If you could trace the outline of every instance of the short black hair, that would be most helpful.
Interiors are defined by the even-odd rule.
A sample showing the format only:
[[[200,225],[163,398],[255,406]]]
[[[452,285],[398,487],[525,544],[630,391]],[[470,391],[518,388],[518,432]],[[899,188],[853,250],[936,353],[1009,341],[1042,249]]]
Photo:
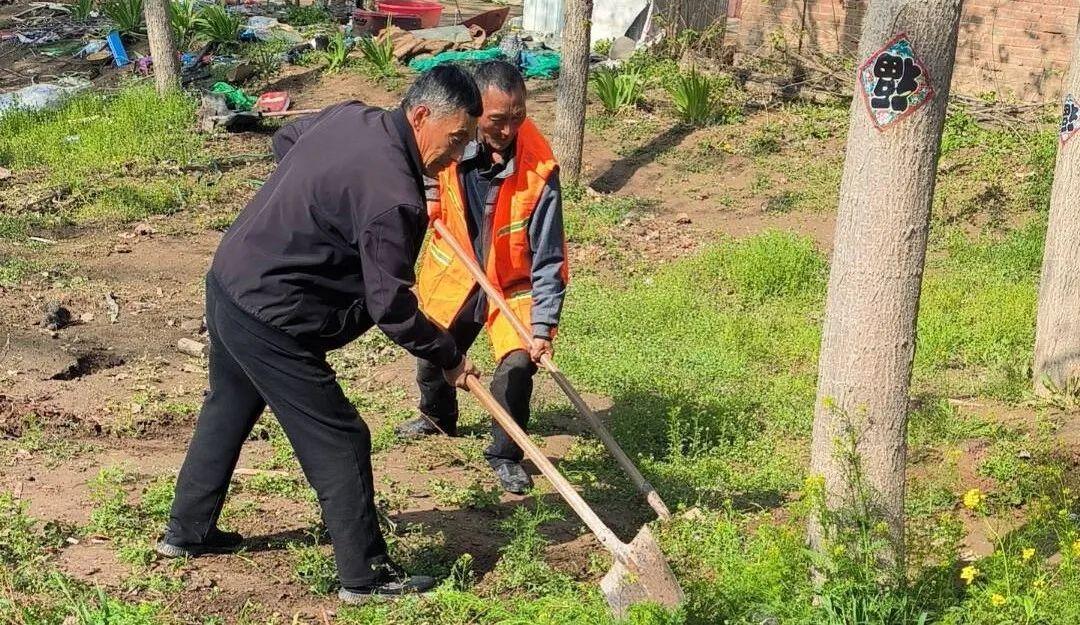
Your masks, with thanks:
[[[478,64],[473,71],[474,79],[481,94],[490,87],[495,87],[501,92],[510,94],[515,93],[527,94],[526,85],[522,74],[514,64],[501,60],[492,60]]]
[[[442,64],[424,73],[410,86],[401,104],[403,110],[408,111],[420,105],[426,106],[434,113],[440,115],[463,109],[472,117],[481,117],[483,108],[480,92],[473,77],[461,67],[454,64]]]

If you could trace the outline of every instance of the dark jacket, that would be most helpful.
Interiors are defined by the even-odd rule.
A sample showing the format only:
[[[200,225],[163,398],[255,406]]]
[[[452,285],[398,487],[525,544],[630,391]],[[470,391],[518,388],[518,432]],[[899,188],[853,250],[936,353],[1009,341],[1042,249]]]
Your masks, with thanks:
[[[416,142],[402,111],[388,111],[348,101],[281,129],[272,142],[279,166],[231,226],[218,248],[211,270],[212,277],[242,310],[319,350],[335,349],[352,341],[375,324],[396,343],[414,355],[452,369],[462,358],[452,339],[421,313],[412,288],[415,281],[414,267],[427,227],[424,179]]]

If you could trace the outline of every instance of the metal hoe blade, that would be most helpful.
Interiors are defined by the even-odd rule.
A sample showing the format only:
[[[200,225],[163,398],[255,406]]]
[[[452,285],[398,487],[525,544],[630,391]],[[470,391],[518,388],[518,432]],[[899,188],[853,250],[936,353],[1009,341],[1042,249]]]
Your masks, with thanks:
[[[602,580],[600,586],[607,602],[617,617],[624,617],[632,604],[644,602],[656,603],[673,610],[684,600],[684,594],[651,531],[648,526],[643,526],[630,544],[626,545],[624,554],[616,554],[615,563]]]

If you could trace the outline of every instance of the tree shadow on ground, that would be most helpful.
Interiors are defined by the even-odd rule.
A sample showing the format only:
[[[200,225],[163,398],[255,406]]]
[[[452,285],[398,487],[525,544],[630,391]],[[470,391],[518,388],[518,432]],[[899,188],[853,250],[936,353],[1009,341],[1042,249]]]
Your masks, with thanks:
[[[652,162],[660,155],[680,144],[693,130],[692,126],[679,123],[671,127],[642,146],[637,148],[626,156],[611,163],[606,171],[595,178],[590,185],[595,190],[602,193],[613,193],[622,189],[639,169]]]

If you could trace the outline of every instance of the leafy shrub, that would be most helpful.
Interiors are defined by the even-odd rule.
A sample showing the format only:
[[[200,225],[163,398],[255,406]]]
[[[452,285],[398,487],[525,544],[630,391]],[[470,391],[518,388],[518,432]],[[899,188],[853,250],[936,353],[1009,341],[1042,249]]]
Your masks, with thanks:
[[[101,5],[101,12],[115,24],[118,31],[122,34],[138,34],[144,31],[143,0],[105,0]]]
[[[595,72],[592,77],[592,81],[595,92],[607,113],[613,114],[624,108],[636,105],[641,100],[644,89],[644,82],[640,73],[633,71],[619,71],[604,68]]]
[[[71,15],[74,20],[79,21],[83,21],[88,18],[93,9],[93,0],[77,0],[70,5]]]
[[[240,17],[228,11],[224,6],[213,4],[199,10],[195,21],[196,31],[200,37],[208,41],[223,44],[235,43],[242,23]]]
[[[196,33],[198,11],[194,0],[176,0],[169,4],[171,25],[176,37],[176,42],[179,49],[184,50],[190,48]]]
[[[674,86],[670,92],[677,112],[684,122],[695,125],[700,125],[713,121],[714,115],[712,84],[707,77],[694,70],[690,72],[679,75]]]
[[[380,75],[388,77],[396,76],[397,72],[393,50],[393,43],[388,39],[377,39],[365,36],[358,41],[357,46],[366,62]]]
[[[347,63],[348,47],[343,33],[338,32],[331,38],[325,54],[326,64],[327,62],[326,71],[329,73],[335,73],[341,71]]]
[[[330,21],[331,17],[324,7],[316,5],[306,5],[302,6],[297,4],[295,5],[290,5],[288,10],[284,19],[285,22],[295,27],[309,26]]]
[[[274,42],[270,42],[249,46],[246,51],[245,57],[251,64],[254,68],[255,74],[258,78],[266,79],[276,74],[280,71],[282,63],[280,46]]]

